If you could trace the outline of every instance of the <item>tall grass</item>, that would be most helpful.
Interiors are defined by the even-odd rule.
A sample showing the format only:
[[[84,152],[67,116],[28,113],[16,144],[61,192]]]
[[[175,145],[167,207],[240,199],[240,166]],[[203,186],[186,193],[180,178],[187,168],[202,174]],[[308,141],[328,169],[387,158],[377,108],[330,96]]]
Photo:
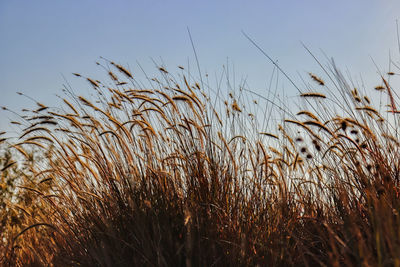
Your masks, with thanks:
[[[266,99],[252,100],[245,90],[236,90],[224,101],[219,90],[213,91],[208,82],[196,83],[185,70],[175,76],[160,66],[160,77],[151,79],[149,87],[144,88],[130,71],[119,64],[105,61],[103,65],[111,79],[103,82],[77,74],[80,79],[85,79],[95,92],[95,98],[91,100],[68,91],[62,108],[50,108],[38,102],[38,108],[23,115],[25,126],[18,141],[10,145],[26,163],[31,159],[29,151],[33,148],[41,150],[46,156],[29,164],[29,179],[21,180],[16,193],[29,195],[30,200],[8,201],[10,209],[19,209],[20,222],[17,227],[9,218],[2,221],[1,229],[7,229],[1,240],[1,264],[5,266],[292,266],[304,266],[400,266],[400,252],[399,141],[396,96],[386,77],[382,77],[379,94],[388,95],[389,113],[374,107],[369,98],[350,85],[333,65],[332,71],[326,73],[328,82],[313,74],[299,98],[302,108],[296,116],[286,109],[282,121],[275,124],[269,116],[284,109],[284,104],[274,111],[267,107],[268,114],[252,109]]]

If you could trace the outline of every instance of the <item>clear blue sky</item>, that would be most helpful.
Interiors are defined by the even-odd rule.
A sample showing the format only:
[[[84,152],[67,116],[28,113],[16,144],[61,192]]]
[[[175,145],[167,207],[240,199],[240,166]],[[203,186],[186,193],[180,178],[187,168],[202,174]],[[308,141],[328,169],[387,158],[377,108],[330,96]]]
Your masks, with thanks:
[[[17,95],[17,91],[23,92],[46,104],[56,103],[56,94],[61,94],[63,75],[74,85],[75,79],[70,73],[77,72],[96,77],[101,71],[95,64],[100,55],[125,65],[129,64],[133,71],[137,70],[136,61],[140,62],[149,74],[156,73],[150,58],[163,61],[171,72],[179,65],[185,65],[189,59],[193,61],[193,54],[186,27],[190,27],[202,69],[211,74],[219,71],[228,58],[235,67],[236,75],[247,77],[249,86],[256,91],[262,92],[272,70],[271,64],[241,35],[241,30],[247,32],[273,58],[279,60],[280,66],[293,76],[311,71],[318,73],[318,67],[301,45],[302,41],[324,61],[320,49],[336,60],[341,67],[349,69],[354,76],[361,75],[372,85],[377,81],[376,70],[369,56],[374,58],[381,69],[386,72],[389,50],[397,60],[399,56],[396,33],[396,20],[400,15],[400,0],[338,0],[334,1],[320,0],[265,0],[241,1],[205,0],[201,1],[135,0],[126,1],[120,0],[107,1],[103,0],[46,0],[25,1],[19,0],[0,0],[0,106],[8,106],[16,111],[34,104]],[[0,129],[8,129],[9,113],[0,110]],[[297,94],[287,83],[288,96]]]

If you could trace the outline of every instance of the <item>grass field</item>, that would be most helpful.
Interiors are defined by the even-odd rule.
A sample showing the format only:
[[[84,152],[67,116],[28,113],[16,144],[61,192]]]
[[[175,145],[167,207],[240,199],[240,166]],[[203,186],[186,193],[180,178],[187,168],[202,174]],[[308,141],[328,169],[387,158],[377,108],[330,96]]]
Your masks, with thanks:
[[[86,80],[94,95],[91,99],[76,94],[66,87],[63,107],[52,108],[40,103],[32,110],[24,110],[15,124],[20,124],[21,132],[17,139],[0,139],[4,150],[1,160],[0,225],[0,265],[5,266],[334,266],[400,266],[400,190],[399,183],[400,153],[399,124],[396,93],[389,83],[398,75],[392,72],[381,75],[382,83],[373,88],[356,89],[334,66],[319,77],[311,72],[295,101],[299,110],[288,109],[286,102],[278,98],[276,91],[262,96],[239,86],[228,91],[210,85],[206,77],[195,80],[183,66],[174,73],[159,66],[159,76],[148,80],[149,86],[143,86],[127,68],[105,60],[99,64],[110,77],[102,81],[76,74],[77,78]],[[365,92],[374,94],[372,101]]]

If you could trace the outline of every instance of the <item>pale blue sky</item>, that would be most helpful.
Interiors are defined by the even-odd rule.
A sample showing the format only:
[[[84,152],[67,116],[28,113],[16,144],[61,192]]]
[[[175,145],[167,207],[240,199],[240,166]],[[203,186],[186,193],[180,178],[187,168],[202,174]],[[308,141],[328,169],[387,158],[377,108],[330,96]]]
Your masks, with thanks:
[[[397,45],[396,22],[400,15],[400,0],[346,0],[326,1],[322,0],[218,1],[148,0],[144,1],[102,0],[59,1],[51,0],[0,0],[0,106],[8,106],[15,110],[34,105],[14,92],[21,91],[46,104],[56,103],[56,94],[60,94],[64,77],[74,85],[76,79],[70,73],[77,72],[96,77],[102,72],[95,64],[100,55],[124,65],[129,64],[133,71],[137,70],[136,61],[140,62],[149,74],[156,72],[150,59],[163,60],[170,71],[174,71],[177,65],[186,65],[188,58],[193,62],[193,54],[186,27],[190,27],[202,69],[211,74],[220,70],[227,58],[235,67],[236,74],[247,78],[250,88],[262,93],[273,66],[241,35],[241,30],[247,32],[273,58],[278,60],[282,68],[292,76],[310,71],[318,72],[318,67],[301,45],[302,41],[324,61],[320,49],[336,59],[339,65],[350,70],[356,76],[361,74],[366,82],[374,85],[378,78],[370,56],[374,58],[382,70],[386,72],[389,50],[397,60],[399,56]],[[8,129],[9,113],[0,110],[0,129]],[[287,83],[287,95],[297,94]]]

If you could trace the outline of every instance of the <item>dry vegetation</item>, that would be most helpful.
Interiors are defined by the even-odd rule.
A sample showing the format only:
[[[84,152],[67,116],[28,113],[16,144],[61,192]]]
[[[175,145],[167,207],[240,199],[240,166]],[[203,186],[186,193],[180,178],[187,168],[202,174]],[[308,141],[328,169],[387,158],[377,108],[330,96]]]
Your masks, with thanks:
[[[222,90],[212,91],[207,81],[196,83],[184,69],[176,77],[161,67],[159,77],[151,80],[146,88],[136,81],[132,73],[121,65],[105,61],[103,65],[111,79],[104,82],[74,74],[81,79],[86,79],[95,92],[94,100],[73,94],[67,87],[63,108],[51,108],[39,103],[37,110],[25,111],[21,118],[22,133],[17,141],[0,140],[13,154],[6,153],[1,162],[0,262],[2,266],[289,266],[400,266],[400,212],[398,112],[396,108],[396,96],[385,75],[376,93],[388,99],[388,111],[382,106],[374,107],[370,100],[347,82],[335,68],[326,73],[327,82],[313,74],[298,98],[303,107],[296,116],[285,110],[280,124],[264,118],[281,112],[285,104],[273,109],[271,103],[276,97],[251,99],[244,89],[232,92],[225,102],[220,97]],[[273,127],[278,126],[276,131],[264,131]]]

